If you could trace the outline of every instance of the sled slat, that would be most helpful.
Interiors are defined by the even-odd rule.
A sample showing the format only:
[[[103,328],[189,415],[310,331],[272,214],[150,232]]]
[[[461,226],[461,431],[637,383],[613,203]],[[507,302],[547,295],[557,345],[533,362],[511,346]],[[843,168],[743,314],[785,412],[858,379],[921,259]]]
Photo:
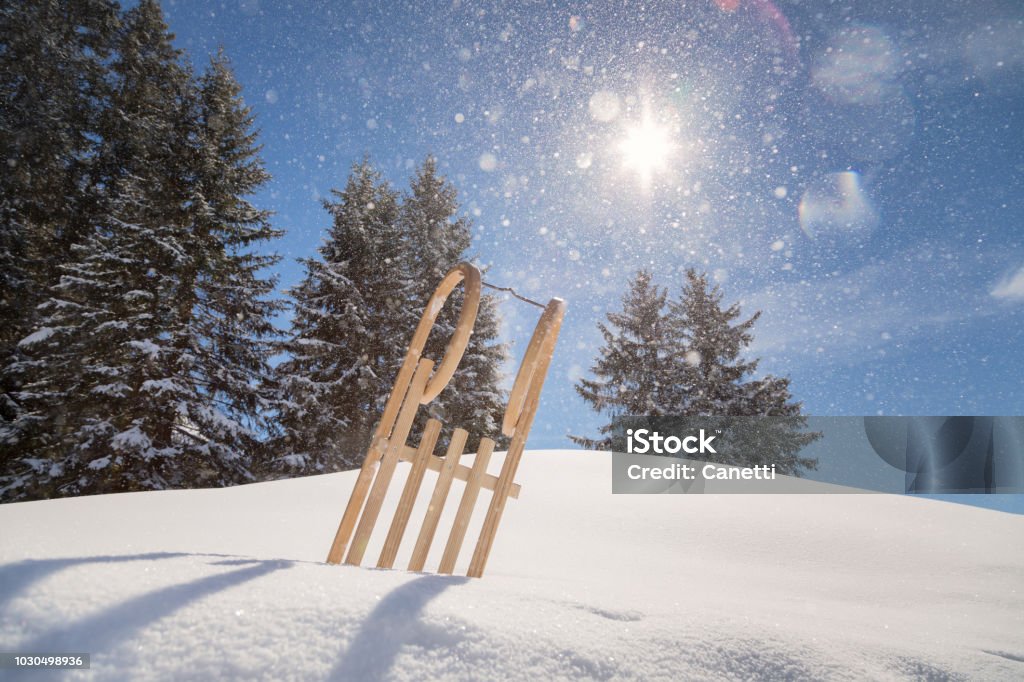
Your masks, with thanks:
[[[361,468],[327,558],[327,563],[332,564],[340,563],[364,501],[377,468],[381,449],[371,446]]]
[[[336,564],[341,562],[369,490],[380,459],[387,446],[387,439],[391,434],[399,408],[409,388],[414,370],[415,362],[412,355],[407,355],[400,370],[386,404],[381,420],[376,429],[356,482],[328,554],[327,563]]]
[[[540,396],[557,340],[565,310],[564,302],[554,298],[549,304],[536,332],[542,335],[539,346],[537,363],[525,394],[525,404],[515,423],[512,437],[495,490],[490,502],[473,555],[467,575],[476,578],[482,577],[507,500],[539,403]]]
[[[499,483],[494,492],[476,545],[467,575],[471,577],[481,577],[488,558],[493,541],[505,507],[511,482],[515,475],[524,449],[526,439],[537,403],[536,398],[531,396],[526,402],[524,418],[525,428],[517,429],[503,463],[501,472],[498,477]]]
[[[459,428],[454,431],[446,456],[443,461],[425,517],[408,568],[412,571],[422,571],[435,535],[438,523],[445,504],[458,463],[468,437],[468,431]]]
[[[481,438],[479,451],[473,464],[470,477],[467,481],[453,525],[444,551],[438,572],[442,574],[451,574],[454,569],[472,514],[480,490],[482,476],[485,471],[494,447],[494,441],[488,438]]]
[[[392,568],[396,557],[426,471],[427,459],[431,456],[441,430],[441,422],[435,419],[428,419],[417,452],[407,479],[377,565],[378,568]]]
[[[433,367],[433,362],[424,358],[418,362],[411,385],[400,410],[396,424],[381,462],[354,535],[345,563],[358,566],[362,560],[396,466],[400,449],[407,439],[425,386]]]
[[[488,490],[493,491],[498,483],[498,477],[491,474],[484,474],[481,480],[481,487]],[[470,467],[462,464],[458,464],[454,472],[454,478],[463,481],[467,481],[470,475],[471,471]],[[433,471],[440,472],[443,467],[445,459],[432,455],[427,464],[427,468]],[[404,446],[401,452],[401,457],[402,461],[410,462],[414,461],[415,457],[416,449],[410,446]],[[509,497],[518,499],[521,489],[520,484],[514,484],[510,490]]]

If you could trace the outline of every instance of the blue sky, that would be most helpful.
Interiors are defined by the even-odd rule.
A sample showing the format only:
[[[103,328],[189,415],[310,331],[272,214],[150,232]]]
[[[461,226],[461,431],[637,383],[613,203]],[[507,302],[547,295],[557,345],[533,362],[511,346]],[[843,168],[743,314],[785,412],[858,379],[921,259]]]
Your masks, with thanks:
[[[629,3],[358,3],[249,0],[216,3],[180,0],[163,5],[171,28],[197,65],[223,44],[257,118],[267,166],[274,178],[255,202],[276,212],[274,224],[288,233],[277,245],[283,287],[303,275],[294,258],[313,256],[329,222],[318,200],[344,183],[351,164],[367,152],[394,185],[404,188],[413,166],[429,153],[437,156],[475,227],[474,255],[490,267],[489,282],[513,286],[532,298],[564,297],[570,308],[529,446],[566,447],[565,432],[590,433],[599,421],[575,395],[571,383],[590,367],[599,339],[594,324],[617,305],[627,279],[643,265],[675,293],[685,267],[704,268],[747,313],[762,309],[754,350],[763,371],[791,376],[793,393],[811,414],[1024,414],[1024,187],[1024,8],[1018,2],[796,2],[757,0]],[[520,353],[536,319],[536,309],[510,300],[502,304],[506,334]]]

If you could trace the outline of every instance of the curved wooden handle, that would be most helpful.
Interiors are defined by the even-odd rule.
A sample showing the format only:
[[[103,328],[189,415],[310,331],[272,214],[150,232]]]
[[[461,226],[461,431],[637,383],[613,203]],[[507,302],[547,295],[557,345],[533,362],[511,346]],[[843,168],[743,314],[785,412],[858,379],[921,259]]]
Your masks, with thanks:
[[[548,303],[534,331],[516,377],[503,418],[502,431],[505,436],[512,436],[522,417],[527,398],[534,390],[535,385],[543,381],[543,376],[538,376],[536,371],[542,359],[549,358],[553,352],[566,307],[563,299],[555,298]]]
[[[427,384],[420,400],[421,405],[429,403],[448,385],[462,358],[473,330],[479,307],[481,292],[481,276],[479,270],[470,263],[462,262],[453,267],[445,276],[431,297],[417,327],[407,353],[411,356],[419,357],[437,317],[451,293],[460,282],[464,282],[465,296],[455,330],[448,343],[443,357]]]

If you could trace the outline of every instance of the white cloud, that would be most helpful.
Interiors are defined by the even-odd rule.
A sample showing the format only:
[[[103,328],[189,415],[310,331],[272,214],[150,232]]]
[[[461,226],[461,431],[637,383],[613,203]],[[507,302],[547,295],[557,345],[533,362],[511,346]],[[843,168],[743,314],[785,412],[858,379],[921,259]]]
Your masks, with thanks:
[[[1000,299],[1024,301],[1024,266],[1022,266],[1013,274],[1005,277],[994,287],[990,293],[994,297]]]
[[[741,302],[744,315],[760,309],[763,313],[754,330],[753,357],[778,355],[823,357],[836,362],[854,362],[902,348],[923,336],[948,334],[962,323],[997,313],[996,307],[986,304],[982,290],[967,295],[969,274],[953,269],[938,277],[934,259],[927,252],[894,254],[888,261],[864,266],[850,272],[771,286],[743,297]],[[1005,295],[1024,299],[1024,273],[1024,268],[997,289]]]
[[[776,284],[742,299],[742,312],[748,315],[758,309],[763,313],[755,329],[752,350],[754,355],[780,353],[818,355],[822,353],[835,358],[874,352],[883,333],[898,334],[920,320],[924,311],[914,309],[913,303],[885,288],[888,269],[877,265],[870,265],[841,276],[797,282],[782,285]]]

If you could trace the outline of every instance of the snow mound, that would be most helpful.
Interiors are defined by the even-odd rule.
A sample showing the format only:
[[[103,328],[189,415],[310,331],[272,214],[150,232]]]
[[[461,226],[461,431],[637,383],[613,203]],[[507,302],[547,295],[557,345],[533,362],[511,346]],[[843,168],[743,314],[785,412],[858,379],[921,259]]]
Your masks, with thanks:
[[[123,494],[0,506],[0,638],[6,651],[91,653],[92,669],[64,674],[73,679],[487,679],[632,678],[655,679],[1022,679],[1024,667],[1024,517],[948,503],[886,495],[712,495],[612,496],[610,455],[575,451],[527,452],[518,478],[523,487],[519,501],[511,499],[483,580],[323,564],[329,545],[355,477],[353,472],[225,489]],[[489,493],[484,491],[457,570],[464,571]],[[425,503],[420,499],[397,565],[403,566]],[[376,536],[384,534],[398,495],[389,496]],[[436,566],[446,533],[442,524],[428,566]]]

